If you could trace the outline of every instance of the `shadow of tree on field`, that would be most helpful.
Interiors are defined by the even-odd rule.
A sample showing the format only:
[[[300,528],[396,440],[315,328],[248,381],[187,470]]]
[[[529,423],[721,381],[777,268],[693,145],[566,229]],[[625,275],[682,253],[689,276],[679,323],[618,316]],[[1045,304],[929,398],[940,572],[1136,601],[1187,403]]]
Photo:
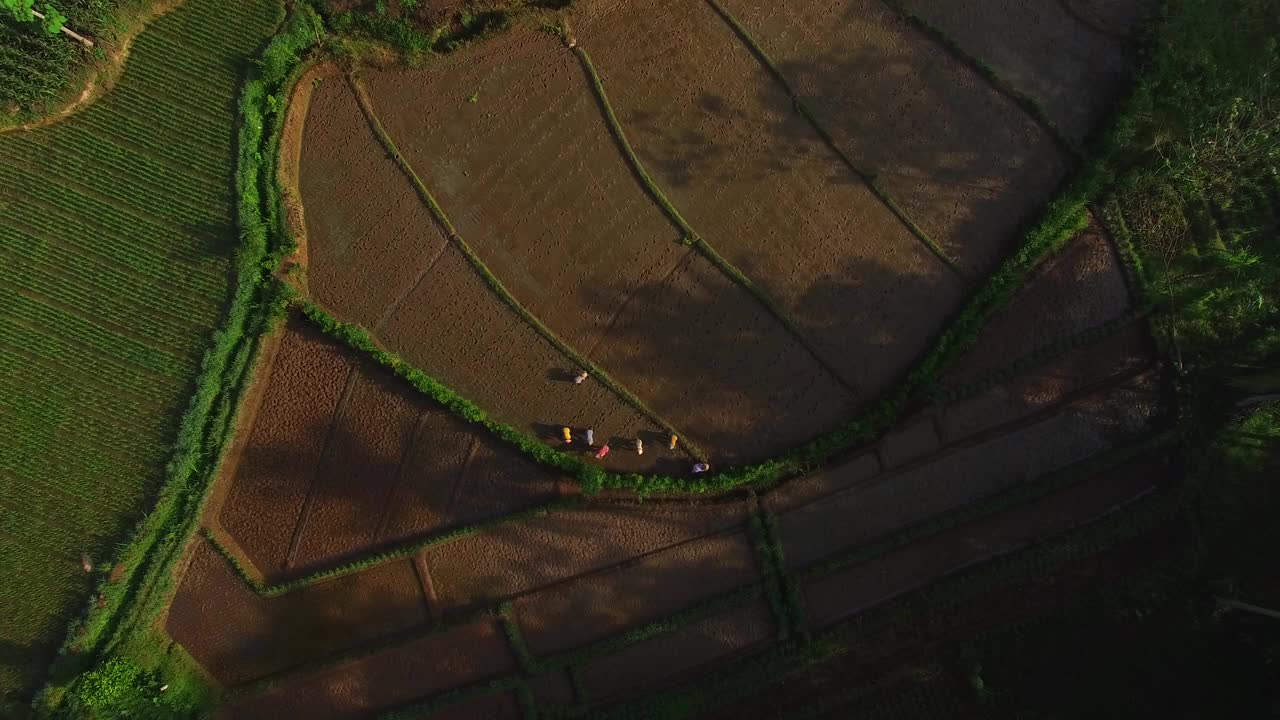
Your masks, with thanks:
[[[634,388],[642,379],[647,390],[645,400],[658,414],[679,419],[687,433],[719,452],[712,462],[738,462],[775,455],[829,431],[851,418],[857,409],[853,404],[831,406],[815,383],[826,375],[812,358],[758,302],[742,290],[722,291],[703,286],[676,286],[680,278],[675,273],[668,279],[639,286],[628,301],[628,311],[607,328],[597,354],[619,381]],[[835,260],[825,276],[814,278],[791,307],[791,314],[826,357],[855,359],[858,375],[849,379],[861,393],[852,401],[864,406],[908,369],[927,348],[954,308],[929,306],[903,308],[897,287],[911,284],[913,299],[927,298],[950,280],[943,275],[914,276],[875,258]],[[591,291],[575,301],[585,304],[617,301]],[[755,269],[750,264],[741,269],[750,277]]]
[[[883,8],[865,18],[853,3],[838,20],[847,32],[829,34],[835,44],[800,60],[783,53],[774,57],[782,74],[855,168],[874,178],[900,206],[974,276],[985,274],[1013,247],[1018,233],[1050,198],[1067,172],[1067,160],[1045,134],[1027,116],[958,61]],[[698,211],[682,204],[680,196],[700,187],[738,182],[787,183],[789,174],[819,164],[828,164],[827,183],[862,184],[803,116],[777,80],[751,58],[743,61],[752,81],[747,94],[738,97],[716,87],[694,88],[695,102],[663,111],[624,109],[620,115],[640,156],[696,227]],[[811,33],[800,20],[771,12],[770,21],[803,37]],[[742,42],[721,18],[708,11],[706,23]],[[755,38],[776,52],[765,36]],[[695,52],[682,45],[675,54]],[[752,216],[751,207],[742,207],[743,216]]]

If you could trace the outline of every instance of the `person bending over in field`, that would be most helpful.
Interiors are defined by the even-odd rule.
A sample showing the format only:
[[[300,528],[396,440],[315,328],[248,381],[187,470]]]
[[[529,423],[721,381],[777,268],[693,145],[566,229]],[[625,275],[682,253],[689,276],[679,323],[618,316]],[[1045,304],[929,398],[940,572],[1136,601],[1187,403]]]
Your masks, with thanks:
[[[578,385],[582,384],[589,375],[589,374],[586,370],[582,370],[576,374],[573,380],[574,384]]]
[[[586,428],[586,441],[589,446],[594,446],[594,433],[593,428]]]
[[[607,444],[602,445],[595,455],[596,459],[602,459],[607,456],[610,451],[609,445]]]
[[[677,448],[678,438],[676,434],[671,434],[670,438],[669,449],[673,451]]]
[[[709,464],[704,462],[699,462],[693,465],[692,471],[694,474],[698,474],[707,472],[710,468]]]
[[[572,441],[572,430],[566,426],[562,428],[562,433],[565,444],[570,444]]]
[[[643,455],[644,451],[643,442],[641,438],[637,437],[635,441],[635,448],[637,455]]]

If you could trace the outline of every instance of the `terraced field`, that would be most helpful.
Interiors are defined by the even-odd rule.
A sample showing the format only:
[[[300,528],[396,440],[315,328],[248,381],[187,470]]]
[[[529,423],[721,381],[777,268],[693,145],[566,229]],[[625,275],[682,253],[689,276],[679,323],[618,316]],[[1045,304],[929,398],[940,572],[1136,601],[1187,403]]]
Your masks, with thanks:
[[[244,110],[234,103],[248,64],[283,16],[279,4],[189,1],[141,35],[122,81],[110,95],[52,128],[0,137],[0,431],[12,439],[0,456],[0,549],[17,581],[0,592],[0,691],[29,694],[92,578],[79,563],[105,555],[152,498],[212,332],[224,321],[237,234],[269,233],[272,251],[301,242],[276,277],[264,262],[263,284],[292,296],[257,343],[253,376],[220,406],[235,438],[200,442],[212,484],[192,539],[148,590],[167,655],[196,661],[225,718],[638,717],[643,703],[723,670],[796,661],[819,638],[852,632],[874,663],[948,634],[910,614],[924,587],[959,587],[937,617],[983,627],[982,593],[1033,585],[1027,574],[1127,552],[1164,528],[1182,541],[1167,475],[1166,394],[1135,265],[1099,210],[1078,203],[1066,218],[1028,230],[1071,176],[1134,69],[1130,38],[1145,1],[1009,0],[995,13],[922,0],[687,1],[538,3],[511,28],[410,68],[371,63],[317,25],[300,52],[264,53],[273,84],[251,83]],[[1039,232],[1044,255],[1001,264]],[[713,713],[697,693],[672,705],[692,716]],[[233,151],[255,174],[232,183]],[[1027,609],[1015,599],[992,604],[1014,618]]]
[[[27,695],[45,671],[73,613],[81,610],[97,577],[82,570],[82,554],[95,561],[112,555],[114,546],[151,502],[212,332],[223,322],[231,257],[238,238],[231,196],[235,103],[246,62],[281,20],[281,5],[268,1],[223,4],[193,0],[155,23],[137,39],[120,83],[108,97],[49,128],[0,135],[0,437],[0,556],[8,579],[0,593],[0,689],[5,697]]]
[[[1083,528],[1131,505],[1164,509],[1161,380],[1128,265],[1098,216],[1035,270],[932,391],[878,440],[775,484],[706,494],[581,493],[571,462],[553,470],[522,457],[480,424],[497,422],[604,470],[686,474],[695,459],[719,468],[770,458],[838,428],[907,373],[1072,169],[1075,149],[1113,99],[1102,83],[1079,114],[1036,114],[1026,98],[1057,80],[1032,57],[1024,73],[996,76],[904,5],[856,0],[796,9],[741,0],[637,6],[583,0],[557,36],[523,27],[411,70],[312,66],[290,111],[284,182],[304,243],[295,280],[306,306],[275,333],[165,622],[167,631],[229,692],[220,717],[588,717],[680,684],[685,677],[795,648],[937,581]],[[1127,63],[1125,40],[1074,21],[1027,25],[1045,41],[1059,34]],[[409,367],[477,404],[459,421],[414,391]],[[1067,68],[1076,94],[1097,80],[1087,62]],[[599,461],[591,456],[603,440],[614,452]],[[553,466],[559,457],[524,447]]]

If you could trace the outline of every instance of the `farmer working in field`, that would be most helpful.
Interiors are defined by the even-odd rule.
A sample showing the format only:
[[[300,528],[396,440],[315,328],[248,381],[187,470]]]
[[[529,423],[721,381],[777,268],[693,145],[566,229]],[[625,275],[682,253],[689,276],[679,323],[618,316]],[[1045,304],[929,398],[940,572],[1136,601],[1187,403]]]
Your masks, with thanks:
[[[710,468],[708,463],[702,462],[698,462],[693,466],[692,471],[694,474],[698,474],[707,472]]]
[[[572,441],[572,430],[566,426],[562,428],[563,439],[566,444],[570,444]]]
[[[586,428],[586,441],[589,446],[594,446],[594,433],[593,428]]]
[[[582,384],[589,375],[589,374],[586,370],[582,370],[574,376],[574,383],[579,385]]]
[[[610,450],[609,445],[606,443],[598,450],[595,456],[598,459],[602,459],[607,456]]]
[[[678,439],[677,435],[673,434],[670,437],[669,449],[673,451],[676,449],[678,443]]]
[[[644,448],[642,439],[637,437],[635,441],[635,448],[637,455],[643,455],[644,451]]]

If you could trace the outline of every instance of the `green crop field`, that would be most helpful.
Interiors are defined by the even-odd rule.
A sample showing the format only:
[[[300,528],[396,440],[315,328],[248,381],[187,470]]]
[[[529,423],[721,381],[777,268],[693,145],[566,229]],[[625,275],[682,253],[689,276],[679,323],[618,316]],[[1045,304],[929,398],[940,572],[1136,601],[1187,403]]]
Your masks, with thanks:
[[[232,193],[235,105],[247,59],[255,54],[283,16],[275,0],[230,3],[190,0],[137,37],[121,80],[109,95],[71,118],[39,131],[0,135],[0,438],[0,563],[6,581],[0,589],[0,696],[28,695],[63,640],[68,621],[83,609],[99,576],[82,570],[82,553],[97,561],[114,555],[113,548],[151,503],[209,338],[224,316],[232,255],[238,243]]]

